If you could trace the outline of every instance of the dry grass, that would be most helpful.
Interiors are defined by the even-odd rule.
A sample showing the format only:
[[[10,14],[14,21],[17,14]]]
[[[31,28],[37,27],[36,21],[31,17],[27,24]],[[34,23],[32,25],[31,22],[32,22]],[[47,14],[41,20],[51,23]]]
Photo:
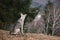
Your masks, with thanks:
[[[9,31],[0,30],[0,40],[60,40],[60,37],[54,36],[50,36],[42,34],[38,34],[30,33],[26,33],[23,35],[11,35],[10,36]]]

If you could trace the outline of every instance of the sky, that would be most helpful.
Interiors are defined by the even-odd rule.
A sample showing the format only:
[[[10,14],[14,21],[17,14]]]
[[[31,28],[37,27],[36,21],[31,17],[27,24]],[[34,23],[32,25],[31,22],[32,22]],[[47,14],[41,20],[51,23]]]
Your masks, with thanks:
[[[47,0],[32,0],[32,2],[31,7],[34,8],[32,7],[37,7],[41,5],[44,6],[47,4]]]
[[[33,8],[37,7],[41,5],[43,8],[48,2],[48,0],[32,0],[31,8],[32,7]],[[55,5],[60,6],[59,3],[60,5],[60,0],[52,0],[50,1],[55,3],[53,4],[57,4]]]
[[[42,5],[43,5],[47,4],[47,0],[34,0],[31,2],[36,2]]]

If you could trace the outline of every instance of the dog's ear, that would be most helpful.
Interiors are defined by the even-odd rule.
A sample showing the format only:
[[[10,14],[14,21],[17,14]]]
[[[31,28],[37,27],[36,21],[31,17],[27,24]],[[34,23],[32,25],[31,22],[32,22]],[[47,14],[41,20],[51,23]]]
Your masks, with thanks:
[[[21,16],[26,16],[27,14],[20,13]]]
[[[23,13],[20,13],[21,16],[23,16]]]
[[[25,17],[27,14],[24,14]]]

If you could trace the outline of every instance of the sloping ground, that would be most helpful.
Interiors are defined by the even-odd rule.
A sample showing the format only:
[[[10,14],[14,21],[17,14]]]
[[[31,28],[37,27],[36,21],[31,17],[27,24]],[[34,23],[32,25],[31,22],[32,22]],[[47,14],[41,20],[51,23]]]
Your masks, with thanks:
[[[23,35],[11,35],[10,36],[9,31],[0,30],[0,40],[60,40],[60,37],[53,36],[49,36],[42,34],[38,34],[30,33],[26,33]]]

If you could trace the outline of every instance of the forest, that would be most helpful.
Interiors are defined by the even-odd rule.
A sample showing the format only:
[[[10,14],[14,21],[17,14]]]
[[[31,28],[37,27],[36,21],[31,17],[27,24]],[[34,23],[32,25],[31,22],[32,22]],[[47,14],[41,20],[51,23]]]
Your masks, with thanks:
[[[22,26],[23,26],[23,31],[24,33],[42,33],[42,34],[52,35],[53,36],[53,35],[57,35],[60,36],[60,7],[57,6],[57,5],[54,5],[55,4],[49,1],[48,2],[44,8],[41,8],[41,5],[37,7],[34,8],[30,7],[32,0],[0,0],[0,29],[7,30],[7,31],[11,31],[13,27],[13,29],[15,28],[13,26],[17,25],[18,27],[19,25],[17,21],[19,20],[19,18],[23,17],[20,14],[22,13],[24,15],[26,14],[25,20],[24,18],[23,25]],[[22,23],[21,24],[22,24]]]

